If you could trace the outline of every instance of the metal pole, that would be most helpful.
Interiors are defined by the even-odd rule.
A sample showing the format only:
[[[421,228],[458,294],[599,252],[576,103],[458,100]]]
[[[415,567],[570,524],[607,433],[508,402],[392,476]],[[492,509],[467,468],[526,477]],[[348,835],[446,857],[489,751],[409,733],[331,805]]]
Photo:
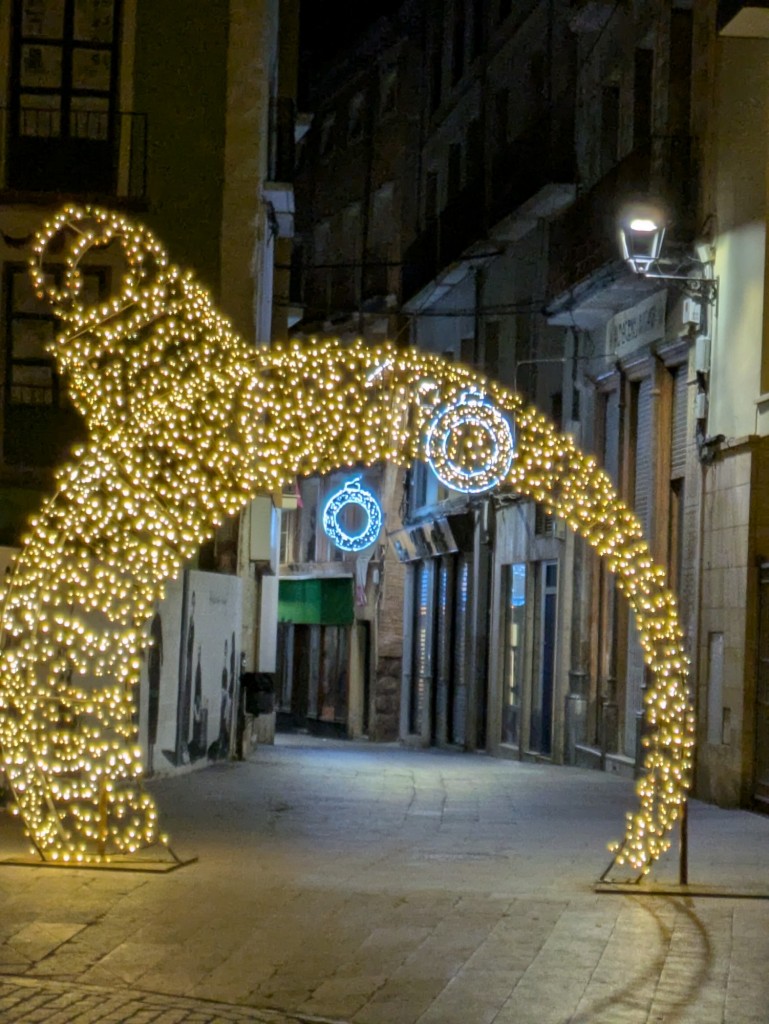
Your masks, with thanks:
[[[679,883],[681,886],[688,885],[688,840],[689,836],[688,821],[688,799],[685,799],[683,804],[680,822],[679,873]]]

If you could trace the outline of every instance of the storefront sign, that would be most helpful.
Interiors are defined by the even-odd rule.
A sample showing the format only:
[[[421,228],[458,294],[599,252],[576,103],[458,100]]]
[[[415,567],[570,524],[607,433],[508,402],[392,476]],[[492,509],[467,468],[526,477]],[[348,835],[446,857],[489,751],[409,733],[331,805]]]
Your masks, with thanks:
[[[621,358],[644,346],[660,340],[664,337],[666,305],[666,290],[661,290],[638,304],[617,314],[609,320],[606,330],[606,347],[607,355],[616,358]]]
[[[455,537],[446,519],[440,518],[419,525],[401,529],[388,535],[399,561],[406,562],[453,553],[459,550]]]

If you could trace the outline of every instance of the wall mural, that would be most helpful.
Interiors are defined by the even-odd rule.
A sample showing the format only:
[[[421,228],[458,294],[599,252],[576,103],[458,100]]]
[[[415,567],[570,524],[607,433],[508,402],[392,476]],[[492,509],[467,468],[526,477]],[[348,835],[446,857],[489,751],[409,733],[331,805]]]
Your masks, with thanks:
[[[51,352],[89,431],[88,441],[57,474],[55,492],[32,521],[4,601],[0,661],[0,746],[5,771],[31,841],[43,859],[87,864],[153,844],[158,840],[157,807],[141,785],[142,753],[137,744],[135,693],[159,597],[219,521],[238,511],[255,492],[270,493],[299,476],[388,461],[406,465],[427,456],[428,438],[437,437],[438,468],[473,485],[508,486],[561,517],[603,556],[631,606],[653,682],[645,691],[646,751],[636,810],[629,814],[623,839],[615,846],[615,862],[645,873],[666,847],[686,796],[692,767],[693,719],[687,691],[687,666],[674,596],[665,588],[666,571],[653,563],[636,516],[618,499],[607,473],[517,395],[470,370],[417,350],[322,341],[255,349],[236,335],[192,274],[175,267],[150,231],[108,211],[68,206],[42,230],[35,244],[34,282],[64,324]],[[82,303],[80,262],[92,249],[120,245],[127,266],[119,289],[110,302],[90,308]],[[65,261],[64,285],[55,288],[44,273],[47,260]],[[196,700],[194,671],[189,686],[190,714]],[[176,741],[173,754],[184,759],[184,746]]]
[[[240,647],[242,596],[242,581],[236,576],[187,570],[181,577],[167,585],[164,599],[158,602],[149,624],[150,644],[143,659],[138,690],[140,702],[139,731],[146,769],[153,774],[168,775],[202,760],[212,761],[227,758],[234,748],[236,717],[235,702],[240,671]]]

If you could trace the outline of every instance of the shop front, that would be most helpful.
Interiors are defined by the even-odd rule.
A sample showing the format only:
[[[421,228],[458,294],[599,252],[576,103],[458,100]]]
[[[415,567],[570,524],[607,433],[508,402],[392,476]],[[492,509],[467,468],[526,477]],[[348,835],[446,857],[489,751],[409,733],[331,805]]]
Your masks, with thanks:
[[[406,596],[404,615],[404,667],[402,684],[401,739],[407,743],[423,746],[452,746],[472,750],[484,744],[486,710],[485,665],[486,650],[487,546],[476,543],[480,536],[475,509],[461,515],[436,519],[401,530],[390,538],[400,559],[407,563]]]
[[[276,684],[277,724],[278,730],[305,729],[316,734],[344,736],[349,734],[350,696],[350,667],[353,625],[355,620],[352,576],[339,576],[328,578],[281,579],[279,585],[278,667]]]

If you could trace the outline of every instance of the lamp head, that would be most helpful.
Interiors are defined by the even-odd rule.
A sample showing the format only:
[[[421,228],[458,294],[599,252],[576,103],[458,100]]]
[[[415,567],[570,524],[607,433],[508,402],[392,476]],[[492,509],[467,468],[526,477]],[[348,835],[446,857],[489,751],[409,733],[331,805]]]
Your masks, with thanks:
[[[620,247],[623,257],[636,274],[645,274],[656,262],[660,258],[667,222],[666,213],[660,204],[649,201],[633,201],[625,204],[620,211],[618,222],[618,231]]]

